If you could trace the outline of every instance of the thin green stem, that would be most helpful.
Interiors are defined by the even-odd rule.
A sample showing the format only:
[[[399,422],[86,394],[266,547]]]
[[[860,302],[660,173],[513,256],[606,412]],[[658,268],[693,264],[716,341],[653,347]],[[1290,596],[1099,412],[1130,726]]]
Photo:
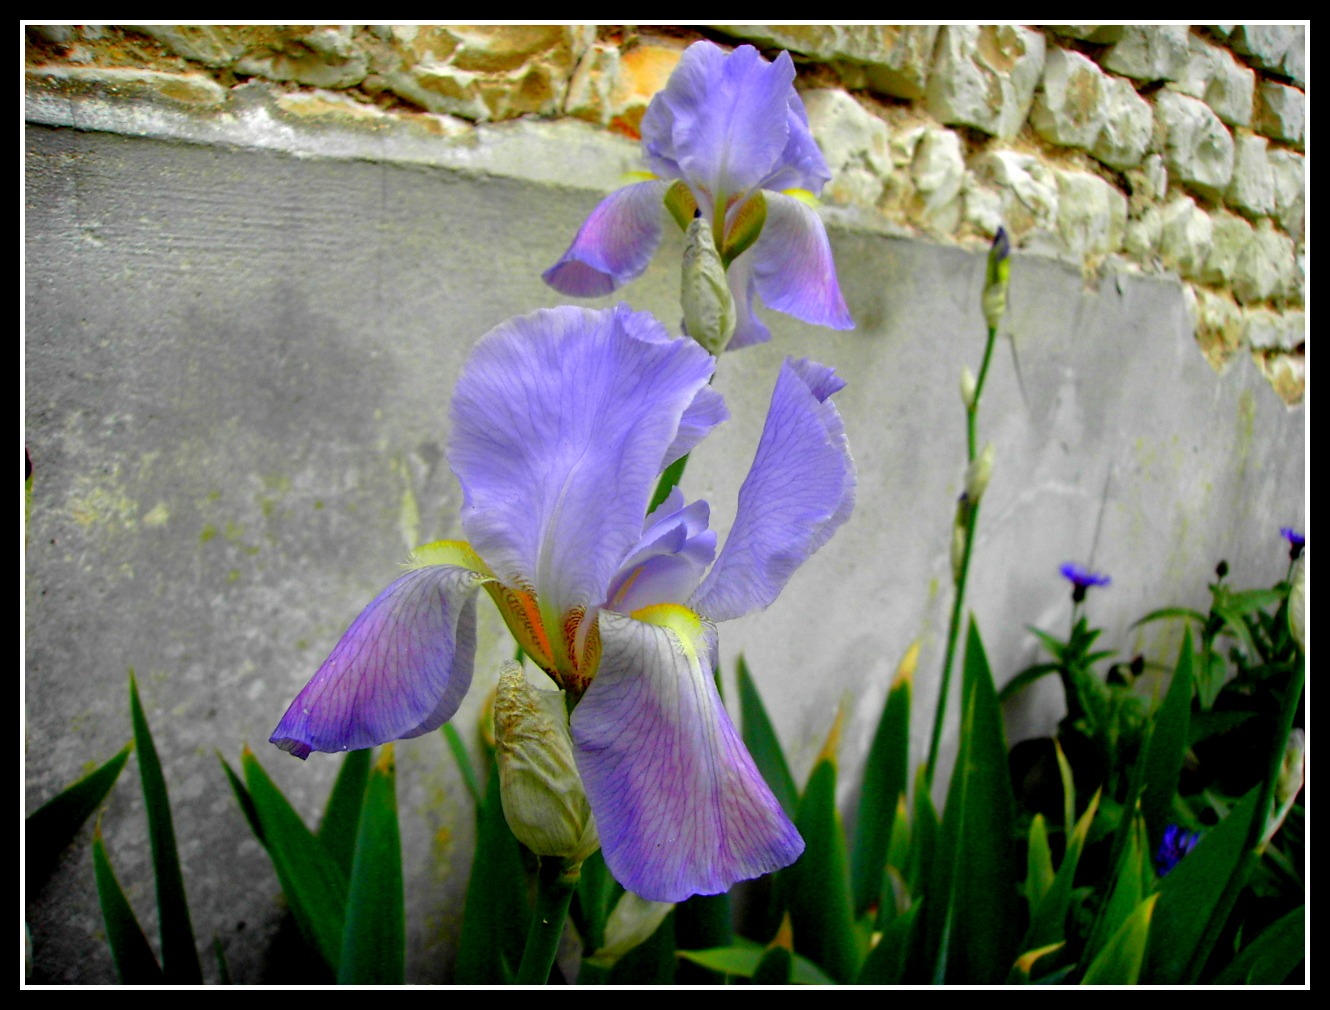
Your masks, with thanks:
[[[951,677],[958,640],[978,512],[978,503],[974,502],[967,507],[965,538],[961,562],[955,583],[955,593],[949,622],[947,643],[926,768],[926,783],[931,788],[944,724]],[[989,327],[984,354],[974,393],[966,407],[967,437],[967,465],[976,459],[977,425],[978,409],[996,338],[996,327]]]
[[[542,858],[539,873],[536,907],[533,914],[521,962],[515,980],[516,984],[542,985],[547,983],[563,932],[569,906],[580,876],[580,862],[569,868],[558,858]]]

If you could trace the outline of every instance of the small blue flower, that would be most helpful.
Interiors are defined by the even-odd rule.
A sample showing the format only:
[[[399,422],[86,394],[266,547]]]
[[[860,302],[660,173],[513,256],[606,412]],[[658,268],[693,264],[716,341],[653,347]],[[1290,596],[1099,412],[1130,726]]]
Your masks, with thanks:
[[[1104,574],[1093,572],[1073,562],[1063,563],[1060,569],[1061,574],[1073,584],[1073,601],[1078,603],[1084,600],[1087,589],[1093,586],[1108,586],[1111,582],[1110,576]]]
[[[1195,846],[1199,840],[1199,834],[1182,829],[1178,825],[1172,824],[1167,827],[1155,858],[1155,863],[1161,877],[1167,875]]]
[[[1281,527],[1280,532],[1290,545],[1290,559],[1295,560],[1300,556],[1305,544],[1305,535],[1298,532],[1291,527]]]

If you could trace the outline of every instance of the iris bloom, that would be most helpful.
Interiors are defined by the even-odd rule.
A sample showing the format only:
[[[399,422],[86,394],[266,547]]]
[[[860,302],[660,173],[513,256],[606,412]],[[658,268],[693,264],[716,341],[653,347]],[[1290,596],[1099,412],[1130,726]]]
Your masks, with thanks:
[[[770,605],[797,567],[830,537],[852,510],[856,478],[838,413],[829,397],[844,385],[826,366],[803,360],[784,363],[752,468],[740,491],[735,523],[718,557],[706,501],[685,502],[678,488],[643,521],[658,475],[728,416],[722,398],[708,384],[716,361],[691,340],[672,338],[652,316],[622,307],[603,311],[564,307],[510,320],[480,340],[460,378],[452,402],[448,458],[463,490],[462,525],[470,542],[440,542],[418,550],[409,570],[363,611],[283,718],[271,740],[294,755],[362,748],[431,731],[454,715],[471,681],[475,649],[475,595],[484,587],[524,650],[576,703],[570,726],[577,763],[611,871],[622,884],[649,900],[678,901],[696,893],[713,893],[794,862],[804,844],[759,774],[719,699],[712,677],[717,651],[715,623]]]
[[[704,40],[689,46],[665,88],[653,98],[641,125],[644,157],[656,178],[624,187],[603,200],[588,218],[561,259],[542,276],[560,293],[581,297],[605,295],[643,273],[660,241],[666,198],[683,227],[696,211],[707,218],[726,264],[739,322],[729,348],[770,340],[770,331],[752,312],[754,293],[772,308],[809,323],[847,330],[854,326],[839,288],[825,227],[806,200],[820,193],[831,174],[810,132],[804,105],[792,86],[796,71],[787,52],[769,64],[749,45],[728,53]],[[750,248],[754,230],[760,226],[760,233]]]

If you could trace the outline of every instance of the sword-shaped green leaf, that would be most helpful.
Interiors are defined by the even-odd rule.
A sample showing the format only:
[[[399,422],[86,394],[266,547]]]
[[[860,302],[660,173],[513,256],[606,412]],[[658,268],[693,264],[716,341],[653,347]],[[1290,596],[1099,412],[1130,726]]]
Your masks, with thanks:
[[[334,975],[338,973],[345,925],[348,879],[340,864],[308,828],[266,773],[251,750],[247,746],[242,753],[241,762],[247,788],[258,816],[273,866],[293,914],[307,943],[321,955]]]
[[[373,753],[369,748],[349,752],[345,755],[318,831],[319,839],[349,877],[351,873]]]
[[[24,830],[25,846],[25,880],[29,898],[49,878],[63,852],[71,843],[81,827],[107,796],[124,766],[133,747],[131,740],[112,758],[52,798],[26,818]]]
[[[463,923],[455,970],[455,981],[459,984],[511,984],[521,961],[531,915],[527,889],[527,873],[523,864],[521,847],[509,828],[502,807],[497,763],[492,761],[484,801],[477,811],[477,843],[465,900]]]
[[[1114,933],[1099,954],[1089,966],[1082,980],[1082,985],[1135,985],[1138,981],[1145,955],[1152,917],[1159,895],[1154,894],[1140,902]]]
[[[398,985],[404,982],[405,960],[404,898],[400,839],[395,784],[394,748],[391,743],[384,746],[369,773],[364,789],[355,844],[338,978],[339,984]]]
[[[907,651],[898,668],[887,698],[865,765],[856,817],[854,842],[851,860],[855,914],[863,914],[881,898],[888,845],[891,837],[898,797],[907,787],[912,680],[919,650],[917,641]]]
[[[1144,759],[1145,771],[1144,788],[1140,800],[1148,831],[1149,851],[1153,852],[1159,845],[1169,821],[1179,776],[1188,746],[1190,713],[1193,688],[1193,647],[1190,629],[1186,627],[1176,668],[1164,700],[1157,714],[1146,744]]]
[[[100,905],[107,931],[107,939],[118,976],[124,984],[163,984],[165,979],[133,911],[124,895],[109,861],[98,822],[94,832],[93,850],[94,869]]]
[[[788,817],[794,818],[798,803],[798,793],[775,732],[750,674],[745,659],[740,655],[737,664],[737,676],[740,699],[741,722],[743,739],[759,770]]]
[[[828,755],[818,762],[800,801],[796,824],[807,846],[799,860],[785,872],[790,880],[789,909],[793,925],[795,949],[821,967],[833,978],[842,983],[851,982],[858,973],[862,956],[852,917],[845,839],[840,818],[835,806],[836,766]]]
[[[1305,932],[1306,906],[1299,906],[1269,926],[1239,953],[1237,957],[1213,980],[1215,985],[1278,985],[1284,982],[1302,960],[1306,951]]]
[[[168,982],[184,984],[201,983],[202,977],[178,856],[165,779],[141,702],[132,670],[130,676],[130,702],[136,749],[145,804],[156,884],[162,947],[163,972]]]

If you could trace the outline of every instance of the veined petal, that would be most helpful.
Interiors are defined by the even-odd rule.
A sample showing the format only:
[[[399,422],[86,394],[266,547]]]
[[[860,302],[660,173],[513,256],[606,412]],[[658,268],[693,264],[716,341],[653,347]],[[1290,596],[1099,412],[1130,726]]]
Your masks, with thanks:
[[[361,749],[430,732],[451,718],[464,698],[472,677],[475,649],[475,592],[488,577],[477,571],[452,565],[433,565],[408,572],[383,591],[356,619],[315,675],[292,703],[270,739],[272,743],[302,759],[313,751],[340,751]]]
[[[534,591],[547,629],[553,633],[569,616],[601,604],[619,567],[642,535],[642,520],[668,447],[676,440],[682,420],[714,370],[714,360],[693,341],[671,337],[652,316],[620,306],[603,312],[566,306],[510,320],[480,339],[457,384],[452,404],[448,458],[464,490],[462,521],[472,545],[504,586]]]
[[[676,436],[667,451],[661,467],[662,471],[672,463],[689,452],[707,436],[713,428],[730,417],[722,396],[709,386],[701,388],[682,416]]]
[[[659,175],[681,176],[713,198],[741,196],[773,174],[789,140],[788,108],[795,72],[790,56],[785,52],[770,64],[751,46],[741,46],[729,54],[705,40],[688,47],[665,88],[653,100],[642,122],[643,145],[649,163]]]
[[[544,280],[562,294],[578,297],[591,297],[605,295],[638,276],[645,270],[660,240],[664,197],[668,183],[661,179],[629,185],[610,194],[593,210],[560,260],[543,274]]]
[[[778,595],[795,570],[831,536],[853,511],[856,477],[840,415],[829,397],[845,386],[831,368],[808,360],[787,360],[781,370],[753,465],[740,491],[735,521],[719,557],[689,605],[715,621],[728,620],[768,606]]]
[[[768,342],[771,338],[770,330],[754,312],[753,301],[755,290],[755,280],[753,276],[753,250],[750,249],[735,260],[728,273],[737,311],[737,326],[726,350],[736,350],[746,346]]]
[[[790,136],[774,173],[762,182],[764,188],[778,192],[794,188],[805,189],[819,196],[822,188],[832,177],[824,157],[811,133],[805,108],[799,94],[792,89],[788,98],[787,123]]]
[[[715,556],[716,534],[708,528],[710,506],[704,501],[697,501],[684,508],[677,486],[658,509],[650,517],[642,538],[626,560],[611,585],[605,606],[622,614],[630,614],[645,607],[688,599],[696,589]]]
[[[804,849],[802,840],[761,777],[719,699],[711,675],[715,644],[714,627],[680,605],[663,605],[638,612],[635,619],[604,611],[601,615],[602,657],[599,672],[572,715],[571,728],[579,769],[599,828],[603,851],[611,872],[626,888],[649,900],[678,902],[692,895],[722,893],[735,883],[790,865]]]
[[[851,329],[854,325],[840,290],[830,246],[824,226],[816,211],[801,201],[782,194],[767,193],[767,217],[762,233],[754,247],[739,258],[752,257],[751,268],[757,291],[766,305],[806,322],[838,329]]]

